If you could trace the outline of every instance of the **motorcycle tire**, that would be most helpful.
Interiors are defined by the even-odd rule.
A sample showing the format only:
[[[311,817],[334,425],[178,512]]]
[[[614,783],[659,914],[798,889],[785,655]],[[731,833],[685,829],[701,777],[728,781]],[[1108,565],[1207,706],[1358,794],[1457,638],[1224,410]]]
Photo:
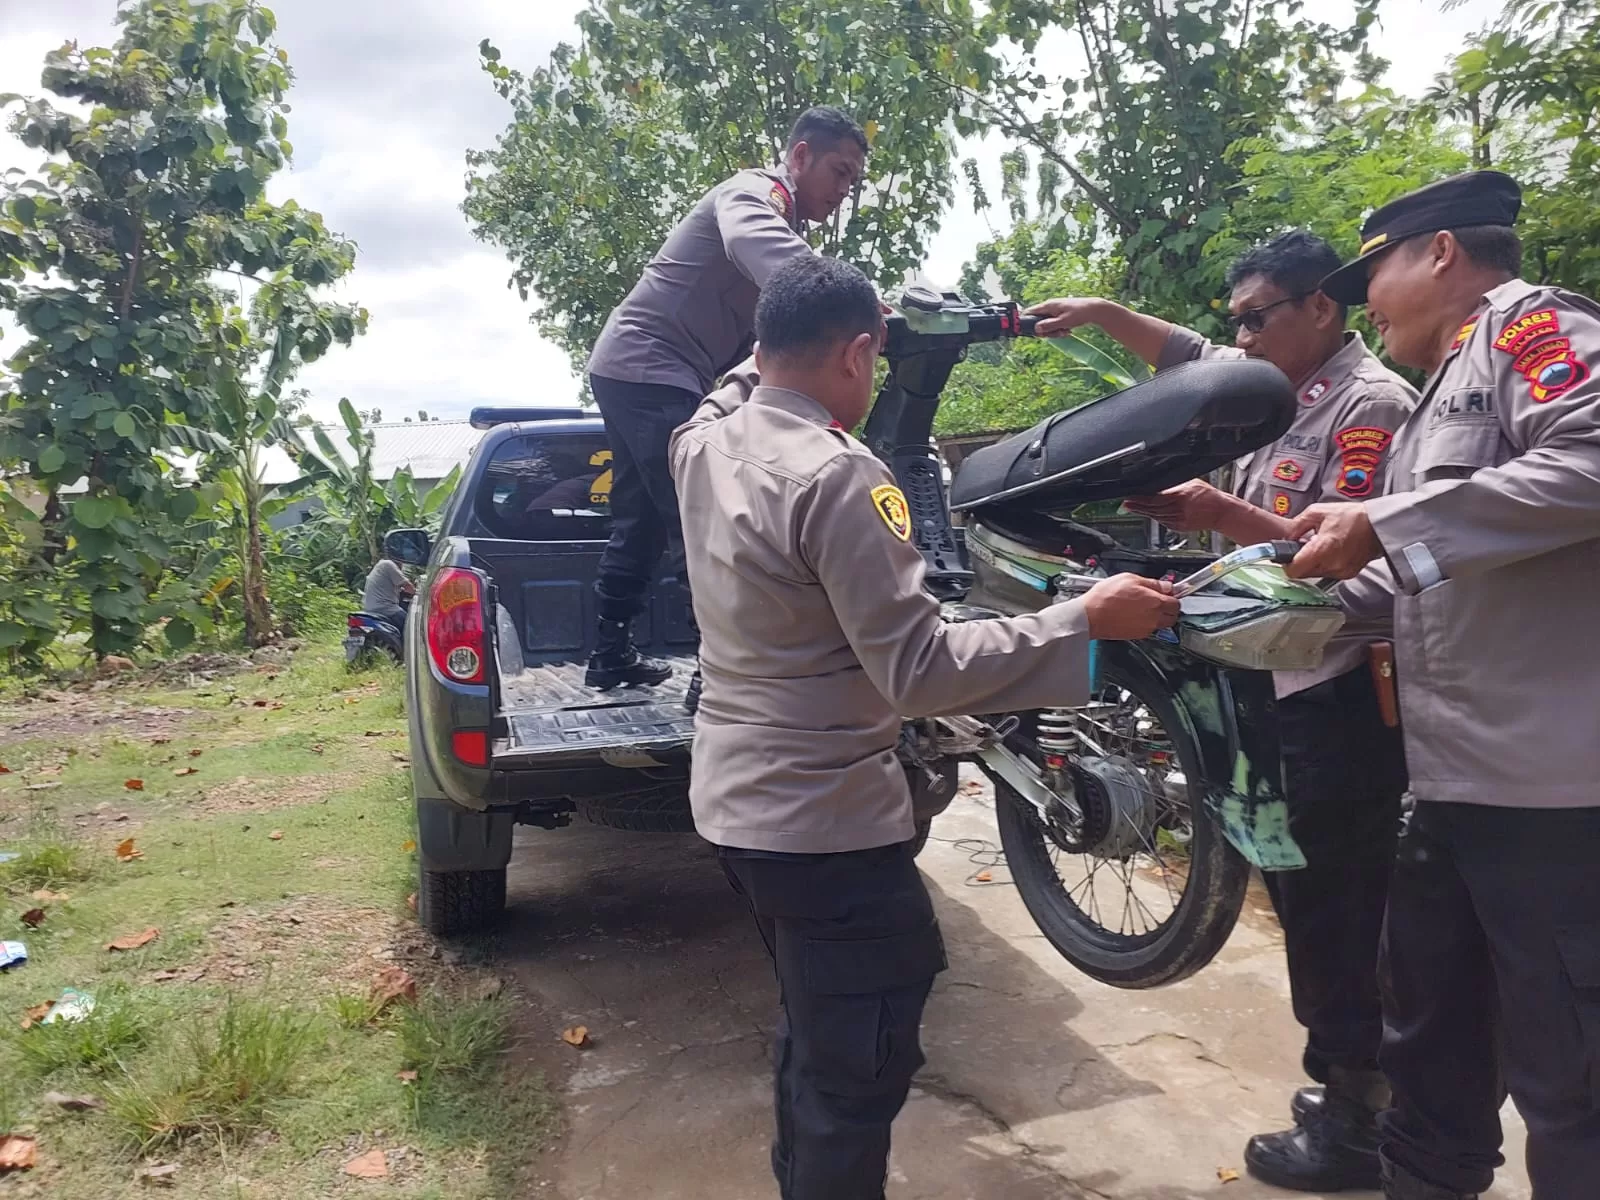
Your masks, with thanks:
[[[1251,869],[1206,811],[1200,753],[1172,702],[1155,679],[1128,664],[1108,663],[1101,669],[1104,683],[1126,689],[1159,720],[1175,749],[1185,780],[1192,830],[1186,887],[1171,916],[1156,929],[1144,934],[1115,933],[1094,922],[1073,902],[1054,865],[1054,847],[1032,806],[1004,780],[993,776],[999,834],[1013,880],[1031,917],[1054,948],[1080,971],[1101,982],[1125,989],[1146,989],[1176,982],[1205,967],[1228,940],[1241,910]]]

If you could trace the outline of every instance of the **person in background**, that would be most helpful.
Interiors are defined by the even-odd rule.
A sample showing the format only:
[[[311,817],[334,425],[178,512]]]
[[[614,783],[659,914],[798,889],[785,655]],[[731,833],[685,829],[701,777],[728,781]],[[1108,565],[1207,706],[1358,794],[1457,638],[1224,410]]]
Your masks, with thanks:
[[[398,628],[404,627],[406,613],[403,602],[415,594],[415,587],[407,578],[400,564],[401,560],[395,555],[385,552],[377,561],[366,578],[362,600],[362,610],[392,623]]]
[[[1527,1169],[1536,1200],[1590,1200],[1600,1193],[1600,675],[1600,643],[1591,634],[1600,588],[1600,305],[1586,296],[1520,278],[1521,247],[1514,230],[1521,188],[1502,172],[1479,171],[1438,182],[1386,204],[1366,219],[1360,256],[1322,282],[1323,291],[1343,304],[1365,304],[1392,360],[1430,373],[1420,405],[1398,434],[1383,495],[1308,508],[1290,530],[1308,541],[1287,571],[1293,576],[1350,580],[1335,589],[1352,617],[1392,614],[1407,759],[1415,802],[1401,838],[1383,940],[1385,1038],[1380,1056],[1394,1100],[1380,1120],[1383,1185],[1389,1200],[1471,1200],[1490,1187],[1501,1158],[1500,1108],[1508,1090],[1527,1126]]]
[[[1387,724],[1368,650],[1374,630],[1353,629],[1330,644],[1320,670],[1278,673],[1279,720],[1292,834],[1308,860],[1305,869],[1264,874],[1284,935],[1293,1009],[1306,1034],[1303,1069],[1319,1085],[1300,1089],[1292,1100],[1293,1128],[1252,1137],[1244,1153],[1250,1173],[1277,1186],[1316,1193],[1379,1186],[1376,1116],[1389,1099],[1378,1061],[1382,1022],[1377,966],[1379,939],[1399,828],[1405,769],[1400,732]],[[1342,261],[1326,240],[1296,229],[1255,247],[1233,263],[1226,275],[1236,346],[1215,346],[1195,332],[1100,299],[1063,299],[1037,305],[1041,336],[1094,324],[1159,370],[1202,357],[1258,357],[1277,365],[1298,389],[1301,403],[1285,435],[1236,464],[1231,492],[1197,479],[1156,496],[1130,499],[1125,506],[1178,530],[1216,530],[1240,544],[1287,538],[1291,519],[1316,502],[1379,495],[1393,433],[1415,408],[1416,392],[1382,364],[1347,325],[1347,307],[1319,290],[1320,281]]]
[[[702,638],[703,697],[697,714],[690,794],[697,830],[715,846],[730,884],[746,899],[775,968],[780,990],[772,1164],[782,1200],[883,1200],[892,1123],[923,1060],[919,1038],[922,1011],[934,978],[946,965],[941,933],[914,858],[912,797],[895,753],[903,717],[1048,707],[1088,700],[1090,640],[1140,638],[1177,620],[1171,585],[1124,574],[1100,583],[1083,596],[1022,617],[947,624],[924,587],[925,561],[912,543],[909,509],[888,468],[848,433],[866,413],[885,328],[876,293],[862,272],[835,260],[807,256],[780,267],[768,280],[755,313],[756,354],[673,435],[670,460],[690,538],[686,559]]]
[[[612,452],[611,535],[600,562],[595,585],[598,615],[597,641],[587,667],[586,682],[596,688],[660,683],[671,674],[670,664],[638,653],[630,631],[665,549],[682,541],[678,504],[667,462],[667,443],[672,430],[688,419],[722,374],[748,355],[758,291],[781,264],[813,253],[802,235],[807,223],[830,218],[858,183],[864,170],[869,143],[859,124],[834,107],[814,107],[802,114],[793,126],[782,165],[742,171],[710,190],[672,231],[633,289],[609,316],[588,363],[591,388],[601,412]],[[700,675],[696,674],[688,697],[691,710],[697,704]]]

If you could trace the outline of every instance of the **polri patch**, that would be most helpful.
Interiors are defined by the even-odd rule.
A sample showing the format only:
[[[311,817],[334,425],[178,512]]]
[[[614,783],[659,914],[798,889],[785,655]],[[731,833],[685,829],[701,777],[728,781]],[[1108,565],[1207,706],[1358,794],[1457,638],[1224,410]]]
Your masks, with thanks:
[[[874,508],[893,534],[901,541],[910,541],[911,523],[908,505],[901,490],[894,485],[884,484],[874,488],[870,494]]]
[[[1560,330],[1559,316],[1554,309],[1545,309],[1529,313],[1509,323],[1494,340],[1494,348],[1517,357],[1534,342],[1548,335],[1556,333]]]
[[[1391,431],[1375,427],[1353,427],[1340,431],[1333,439],[1341,454],[1340,472],[1334,488],[1341,494],[1353,498],[1365,497],[1372,492],[1384,451],[1392,439]]]

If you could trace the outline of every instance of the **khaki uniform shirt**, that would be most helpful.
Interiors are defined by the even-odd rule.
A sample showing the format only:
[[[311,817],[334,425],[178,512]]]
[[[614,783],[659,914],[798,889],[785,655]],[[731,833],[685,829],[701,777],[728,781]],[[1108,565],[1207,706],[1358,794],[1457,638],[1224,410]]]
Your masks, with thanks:
[[[786,168],[744,170],[711,190],[673,230],[629,294],[611,313],[589,358],[588,373],[624,382],[670,385],[705,396],[718,376],[748,354],[759,290],[778,267],[796,256],[813,253],[801,236],[792,180]]]
[[[1291,427],[1277,442],[1237,461],[1233,468],[1233,493],[1256,507],[1290,519],[1314,503],[1349,501],[1382,494],[1388,452],[1395,432],[1414,410],[1418,394],[1402,377],[1382,365],[1356,333],[1347,331],[1343,348],[1299,384],[1300,404]],[[1350,627],[1330,642],[1317,669],[1275,672],[1275,689],[1280,699],[1357,668],[1365,659],[1367,644],[1379,630]],[[1196,358],[1245,358],[1242,349],[1209,343],[1193,330],[1175,326],[1156,365],[1162,369]]]
[[[852,851],[905,841],[913,835],[912,801],[895,750],[903,717],[1001,711],[1079,704],[1087,701],[1089,641],[1083,601],[1063,602],[1023,617],[945,624],[936,601],[923,590],[925,561],[910,540],[910,512],[888,469],[808,396],[753,384],[754,364],[748,361],[673,437],[670,458],[682,512],[701,648],[704,689],[697,715],[690,792],[697,830],[715,844],[753,849],[807,853]]]
[[[1511,807],[1548,808],[1600,806],[1600,644],[1593,627],[1600,605],[1600,317],[1600,304],[1573,293],[1514,279],[1488,293],[1425,390],[1421,403],[1397,437],[1385,495],[1364,504],[1386,555],[1338,591],[1355,617],[1379,616],[1392,605],[1398,677],[1411,788],[1420,799]]]

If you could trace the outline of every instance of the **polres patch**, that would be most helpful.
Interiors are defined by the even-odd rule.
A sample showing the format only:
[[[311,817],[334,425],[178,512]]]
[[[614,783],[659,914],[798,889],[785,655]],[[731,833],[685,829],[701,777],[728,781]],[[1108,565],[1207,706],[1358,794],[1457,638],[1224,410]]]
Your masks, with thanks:
[[[1519,356],[1513,368],[1529,382],[1531,399],[1536,403],[1548,403],[1589,378],[1588,366],[1575,356],[1569,337],[1554,337],[1536,343]]]
[[[872,489],[871,498],[875,510],[894,535],[901,541],[909,541],[911,530],[909,507],[901,490],[897,486],[885,484]]]
[[[1376,427],[1350,427],[1335,434],[1334,443],[1341,453],[1339,476],[1334,487],[1340,494],[1353,498],[1362,498],[1372,493],[1384,451],[1394,436],[1390,431]]]
[[[1545,309],[1529,313],[1509,323],[1494,340],[1494,348],[1516,357],[1537,340],[1560,331],[1559,316],[1555,310]]]

